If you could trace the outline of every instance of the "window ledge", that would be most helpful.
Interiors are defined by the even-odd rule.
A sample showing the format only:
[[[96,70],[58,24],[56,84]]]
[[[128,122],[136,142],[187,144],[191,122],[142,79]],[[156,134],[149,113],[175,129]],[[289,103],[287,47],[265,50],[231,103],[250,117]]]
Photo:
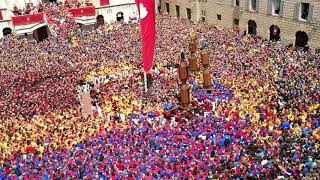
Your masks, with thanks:
[[[300,18],[296,20],[300,21],[298,22],[309,22],[309,20]]]
[[[247,12],[252,13],[258,13],[258,11],[254,10],[247,10]]]
[[[310,20],[300,19],[296,19],[296,22],[300,23],[307,24],[311,25],[311,21]]]
[[[267,16],[274,18],[283,18],[283,16],[270,14],[267,14]]]
[[[269,14],[269,16],[276,18],[283,18],[285,16],[281,15],[283,16],[274,14]]]

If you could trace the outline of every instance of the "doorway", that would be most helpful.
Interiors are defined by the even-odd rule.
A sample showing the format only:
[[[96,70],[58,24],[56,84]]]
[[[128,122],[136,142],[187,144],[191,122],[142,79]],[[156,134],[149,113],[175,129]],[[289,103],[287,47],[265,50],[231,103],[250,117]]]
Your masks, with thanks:
[[[12,33],[12,29],[7,27],[8,28],[4,28],[3,31],[3,36],[6,36],[11,34]]]
[[[180,6],[176,6],[176,17],[179,18],[180,18]]]
[[[124,19],[124,14],[121,12],[119,12],[116,14],[117,22],[123,21]]]
[[[34,31],[33,32],[33,36],[36,41],[39,42],[43,41],[43,40],[48,38],[49,37],[48,28],[47,26],[43,26],[39,28]]]
[[[298,47],[303,47],[307,46],[308,42],[308,35],[303,31],[299,31],[295,33],[297,34],[296,35],[295,46]]]
[[[271,25],[269,29],[269,34],[270,32],[269,38],[270,36],[270,41],[279,41],[280,39],[280,28],[276,25]]]
[[[257,35],[257,25],[255,21],[251,20],[249,20],[248,23],[248,34],[253,35]]]
[[[191,20],[191,9],[189,8],[186,9],[187,13],[187,19],[190,20]]]
[[[100,15],[98,15],[97,18],[97,25],[98,27],[104,25],[104,16]]]

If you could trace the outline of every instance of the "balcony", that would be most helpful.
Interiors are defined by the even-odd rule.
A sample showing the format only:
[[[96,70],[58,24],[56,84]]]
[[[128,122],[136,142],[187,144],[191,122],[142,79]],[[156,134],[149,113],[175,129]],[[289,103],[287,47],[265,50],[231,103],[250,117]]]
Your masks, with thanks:
[[[87,25],[95,24],[96,22],[96,10],[94,6],[86,6],[88,7],[73,8],[69,9],[69,11],[72,15],[76,22],[80,24]]]
[[[38,14],[23,15],[17,16],[13,16],[11,17],[12,23],[15,26],[19,26],[30,25],[34,24],[43,23],[45,21],[44,16],[44,14],[42,13],[36,13]]]
[[[96,15],[96,11],[95,7],[91,6],[88,7],[72,8],[68,11],[73,15],[73,17],[91,16],[95,16]]]

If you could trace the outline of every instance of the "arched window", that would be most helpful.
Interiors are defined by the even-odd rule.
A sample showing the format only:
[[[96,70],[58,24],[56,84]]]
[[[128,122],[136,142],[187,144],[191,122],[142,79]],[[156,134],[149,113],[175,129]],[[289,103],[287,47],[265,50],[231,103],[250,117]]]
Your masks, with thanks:
[[[270,41],[279,41],[280,39],[280,28],[276,25],[272,25],[272,27],[271,25],[269,29],[270,35]]]
[[[2,32],[3,32],[3,36],[4,36],[8,35],[12,33],[12,29],[8,27],[4,28]]]
[[[251,20],[249,20],[248,23],[248,33],[252,35],[256,35],[257,34],[257,30],[255,29],[257,29],[257,25],[255,21]]]
[[[105,25],[104,24],[104,17],[105,16],[99,15],[97,17],[97,26]]]
[[[300,31],[296,32],[296,35],[295,46],[299,47],[303,47],[307,46],[308,42],[308,35],[303,31]]]
[[[116,14],[117,22],[125,20],[124,19],[124,14],[121,12],[119,12]]]

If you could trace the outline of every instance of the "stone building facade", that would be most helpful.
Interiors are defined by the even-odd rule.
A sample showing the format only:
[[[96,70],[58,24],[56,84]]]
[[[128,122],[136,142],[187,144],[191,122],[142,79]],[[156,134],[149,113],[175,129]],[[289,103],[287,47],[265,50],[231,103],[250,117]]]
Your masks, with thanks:
[[[285,44],[292,44],[298,46],[309,46],[315,48],[320,48],[320,0],[161,0],[161,11],[166,12],[171,15],[196,21],[205,21],[212,24],[216,24],[223,27],[236,29],[249,34],[259,35],[269,39],[283,42]]]
[[[86,26],[94,25],[97,23],[108,23],[120,21],[128,22],[132,18],[138,18],[138,11],[134,0],[88,0],[96,9],[96,13],[92,16],[83,16],[75,18],[76,22],[81,25]],[[44,4],[49,2],[49,0],[30,0],[26,1],[20,0],[0,0],[0,38],[7,34],[10,34],[12,31],[18,35],[25,35],[31,38],[33,37],[35,32],[40,28],[45,26],[48,27],[47,19],[43,22],[39,23],[34,23],[26,22],[19,26],[15,26],[12,21],[13,15],[12,11],[15,5],[20,9],[24,9],[27,3],[32,3],[37,6],[40,2]],[[63,2],[66,0],[55,0],[57,1]],[[78,0],[81,2],[86,0]],[[47,30],[46,34],[47,33],[51,30]],[[156,1],[159,3],[159,0]]]

